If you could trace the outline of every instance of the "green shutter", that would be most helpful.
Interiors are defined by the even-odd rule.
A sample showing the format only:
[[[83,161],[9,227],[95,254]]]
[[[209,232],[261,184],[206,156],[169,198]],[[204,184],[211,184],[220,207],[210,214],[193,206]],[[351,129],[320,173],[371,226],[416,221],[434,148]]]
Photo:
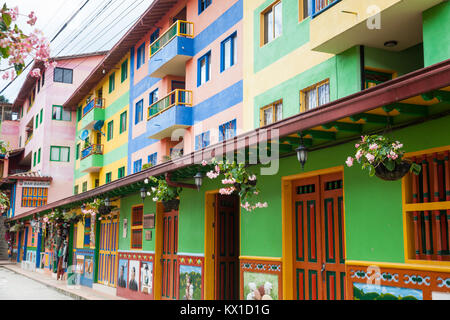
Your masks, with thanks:
[[[127,121],[127,113],[126,111],[124,112],[120,115],[120,133],[124,133],[122,132],[126,131]]]
[[[33,167],[36,166],[36,151],[33,155]]]
[[[76,155],[76,160],[80,159],[79,158],[80,148],[80,144],[77,144],[76,147],[76,152],[75,157]]]
[[[114,92],[115,86],[115,72],[111,74],[109,78],[109,92],[110,94],[113,90]]]
[[[113,121],[111,121],[108,123],[107,130],[107,141],[111,141],[109,140],[113,139]]]
[[[121,68],[121,82],[123,82],[127,79],[128,75],[128,60],[126,60],[122,63]]]
[[[43,109],[41,109],[40,114],[40,123],[42,123],[43,117]]]
[[[39,148],[38,153],[37,163],[39,164],[41,160],[41,148]]]

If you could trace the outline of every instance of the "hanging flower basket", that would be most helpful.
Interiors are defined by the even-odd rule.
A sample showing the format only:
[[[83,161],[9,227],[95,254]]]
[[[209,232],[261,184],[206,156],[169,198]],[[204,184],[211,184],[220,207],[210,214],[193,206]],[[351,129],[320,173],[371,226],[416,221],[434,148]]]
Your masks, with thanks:
[[[348,157],[346,163],[348,167],[353,166],[355,160],[361,165],[362,169],[368,169],[370,176],[376,176],[386,181],[393,181],[401,179],[409,172],[411,172],[417,175],[420,174],[421,166],[417,164],[404,159],[403,158],[405,152],[402,143],[380,135],[374,135],[370,136],[362,136],[360,141],[354,146],[357,150],[355,157]]]
[[[411,163],[407,161],[403,161],[403,162],[395,164],[395,168],[391,171],[389,171],[383,163],[381,163],[376,167],[375,168],[375,175],[379,178],[383,180],[389,181],[393,181],[401,179],[409,172],[411,167]]]
[[[167,211],[177,210],[176,211],[179,209],[180,200],[178,199],[171,199],[173,200],[166,201],[162,201],[163,206],[166,212]]]
[[[105,205],[103,204],[101,204],[98,208],[98,213],[101,215],[106,215],[110,213],[111,211],[111,209]]]

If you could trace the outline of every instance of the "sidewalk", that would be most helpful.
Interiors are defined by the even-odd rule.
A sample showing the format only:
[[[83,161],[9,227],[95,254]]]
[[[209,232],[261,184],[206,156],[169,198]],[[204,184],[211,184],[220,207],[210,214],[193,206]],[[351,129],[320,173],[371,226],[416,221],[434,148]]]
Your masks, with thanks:
[[[0,263],[0,267],[7,269],[21,275],[38,282],[63,294],[67,295],[75,299],[80,300],[127,300],[117,296],[110,295],[84,286],[73,287],[69,287],[66,281],[57,280],[48,275],[22,269],[19,264],[12,263],[8,261],[3,261],[3,259]]]

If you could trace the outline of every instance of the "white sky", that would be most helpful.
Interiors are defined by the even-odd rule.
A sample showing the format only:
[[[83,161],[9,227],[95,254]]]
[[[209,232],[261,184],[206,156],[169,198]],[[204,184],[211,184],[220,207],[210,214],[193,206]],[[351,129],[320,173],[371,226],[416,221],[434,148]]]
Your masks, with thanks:
[[[98,51],[109,50],[142,14],[154,0],[90,0],[87,4],[67,26],[63,32],[51,43],[51,56],[61,56]],[[33,10],[38,19],[34,27],[43,31],[46,36],[50,41],[63,25],[87,0],[2,0],[0,6],[5,2],[10,9],[18,5],[20,15],[27,15]],[[2,94],[12,102],[14,101],[30,68],[27,68]],[[20,16],[16,24],[26,33],[32,28],[25,22],[29,19],[25,16]],[[10,81],[5,81],[0,78],[0,92]],[[3,60],[0,70],[7,66]],[[105,6],[107,6],[102,13],[95,17]]]

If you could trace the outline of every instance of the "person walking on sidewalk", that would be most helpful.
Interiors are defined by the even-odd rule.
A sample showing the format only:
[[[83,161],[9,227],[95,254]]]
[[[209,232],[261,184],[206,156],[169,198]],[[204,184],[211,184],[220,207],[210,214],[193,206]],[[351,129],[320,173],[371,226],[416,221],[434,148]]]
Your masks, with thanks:
[[[60,247],[58,251],[58,263],[57,276],[57,280],[63,280],[64,271],[66,262],[65,260],[67,253],[67,239],[65,239],[64,242],[65,243],[61,246]]]

